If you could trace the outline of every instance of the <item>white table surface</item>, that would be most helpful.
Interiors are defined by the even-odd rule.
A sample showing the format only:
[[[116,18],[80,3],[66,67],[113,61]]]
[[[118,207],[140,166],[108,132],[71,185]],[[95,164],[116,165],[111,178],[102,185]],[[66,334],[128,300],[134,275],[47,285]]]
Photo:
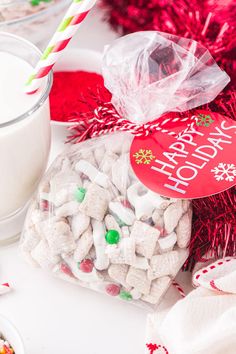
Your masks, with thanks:
[[[76,286],[55,278],[40,269],[32,269],[21,257],[18,250],[18,245],[14,244],[0,249],[0,283],[9,282],[14,290],[10,293],[0,297],[0,313],[4,315],[14,323],[23,338],[27,354],[144,354],[145,321],[147,312],[127,303]],[[102,51],[104,44],[110,43],[116,36],[100,19],[101,15],[95,10],[83,25],[78,35],[73,39],[71,46],[90,48]],[[51,159],[64,147],[54,130]],[[179,299],[178,293],[172,289],[168,294],[163,306],[167,307],[170,303]],[[185,283],[188,276],[182,274],[180,281]]]

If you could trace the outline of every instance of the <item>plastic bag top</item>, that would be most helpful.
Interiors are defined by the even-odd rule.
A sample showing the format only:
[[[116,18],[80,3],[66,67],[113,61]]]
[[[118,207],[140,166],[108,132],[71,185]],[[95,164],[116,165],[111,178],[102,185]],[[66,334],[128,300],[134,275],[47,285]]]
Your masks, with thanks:
[[[112,102],[120,115],[125,118],[133,122],[140,124],[155,120],[163,114],[169,112],[179,112],[188,110],[212,101],[227,84],[230,80],[228,75],[218,66],[207,49],[197,42],[193,40],[155,31],[147,31],[130,34],[120,38],[115,41],[111,45],[106,47],[103,58],[103,72],[105,85],[112,94]]]

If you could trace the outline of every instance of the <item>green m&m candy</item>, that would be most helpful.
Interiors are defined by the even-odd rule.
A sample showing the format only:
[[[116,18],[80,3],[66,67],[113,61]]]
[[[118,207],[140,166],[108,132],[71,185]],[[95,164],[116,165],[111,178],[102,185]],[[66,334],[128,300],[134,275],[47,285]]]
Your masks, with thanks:
[[[30,2],[32,6],[36,6],[40,4],[42,2],[43,2],[47,3],[53,1],[51,0],[30,0]]]
[[[32,6],[36,6],[40,4],[40,0],[31,0],[31,4]]]
[[[120,235],[118,231],[116,230],[108,230],[106,234],[105,235],[106,242],[109,244],[116,244],[118,243],[120,239]]]
[[[77,188],[74,195],[76,200],[79,202],[82,202],[84,198],[86,193],[86,189],[81,187],[82,188]]]
[[[125,291],[122,290],[119,295],[121,299],[129,301],[132,300],[132,296],[129,292]]]

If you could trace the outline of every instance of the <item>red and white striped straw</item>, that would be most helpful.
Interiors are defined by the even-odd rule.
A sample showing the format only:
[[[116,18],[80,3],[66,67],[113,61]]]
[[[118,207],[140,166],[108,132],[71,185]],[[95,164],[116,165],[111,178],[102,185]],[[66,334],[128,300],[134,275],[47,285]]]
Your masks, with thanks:
[[[11,291],[10,285],[7,283],[2,283],[4,284],[0,284],[0,295],[6,294],[7,293]]]
[[[178,283],[174,280],[173,279],[172,284],[178,291],[180,295],[180,296],[184,298],[186,295],[183,289],[179,284],[180,283]]]
[[[51,70],[58,59],[70,41],[77,31],[83,21],[95,4],[97,0],[73,0],[73,1],[60,24],[48,45],[29,79],[26,84],[25,90],[27,94],[32,94],[36,92],[42,84],[43,80],[48,74]]]

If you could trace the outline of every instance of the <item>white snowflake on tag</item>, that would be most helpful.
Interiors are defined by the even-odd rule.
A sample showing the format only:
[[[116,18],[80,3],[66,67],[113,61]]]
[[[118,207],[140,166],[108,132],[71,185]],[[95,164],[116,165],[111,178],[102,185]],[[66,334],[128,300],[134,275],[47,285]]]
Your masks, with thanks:
[[[236,176],[236,167],[234,164],[220,163],[219,162],[218,166],[211,170],[211,172],[213,172],[215,176],[214,176],[217,181],[221,181],[225,180],[230,182],[234,181],[234,179]]]

